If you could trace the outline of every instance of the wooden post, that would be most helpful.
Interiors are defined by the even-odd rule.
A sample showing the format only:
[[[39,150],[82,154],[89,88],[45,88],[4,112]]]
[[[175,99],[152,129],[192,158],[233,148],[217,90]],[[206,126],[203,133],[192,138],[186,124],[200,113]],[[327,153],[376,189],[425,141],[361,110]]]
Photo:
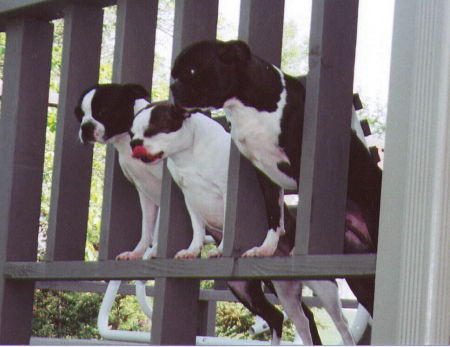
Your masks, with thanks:
[[[194,345],[196,336],[199,288],[199,280],[179,279],[164,278],[155,280],[155,289],[154,312],[152,318],[152,337],[151,344],[163,345],[178,344]],[[160,222],[160,230],[158,242],[158,257],[167,258],[173,258],[178,251],[188,246],[192,238],[192,230],[190,218],[184,204],[184,197],[181,191],[172,179],[165,164],[164,169]]]
[[[353,77],[357,22],[358,0],[340,0],[332,1],[318,0],[313,2],[310,41],[310,69],[307,80],[307,84],[299,192],[299,208],[297,214],[297,232],[295,254],[326,254],[341,253],[343,249],[343,236],[347,187],[348,156],[349,148],[352,101]]]
[[[248,160],[242,156],[233,142],[230,151],[230,159],[228,177],[228,189],[225,230],[224,256],[239,256],[248,249],[261,244],[264,240],[268,227],[265,204],[257,176],[256,170]],[[281,57],[281,45],[283,25],[284,1],[260,1],[250,0],[241,2],[241,8],[239,30],[239,39],[246,41],[256,55],[275,65],[280,67]]]
[[[175,279],[165,278],[155,280],[155,295],[151,343],[159,345],[182,344],[190,345],[195,344],[197,331],[199,281],[190,279]],[[177,251],[187,246],[192,238],[190,223],[181,192],[171,178],[165,166],[161,207],[160,229],[158,244],[158,257],[173,257]],[[183,48],[198,40],[215,38],[217,21],[218,7],[218,0],[176,0],[175,21],[172,62]],[[190,226],[187,229],[186,222]]]
[[[87,226],[92,166],[92,145],[82,145],[78,140],[79,123],[74,114],[74,109],[83,90],[98,82],[102,30],[103,12],[101,7],[71,5],[65,11],[64,33],[62,62],[54,162],[52,180],[52,188],[46,258],[48,261],[55,260],[83,260],[85,255],[86,230]]]
[[[2,163],[0,167],[0,344],[28,344],[31,332],[32,309],[34,290],[34,281],[16,281],[5,279],[3,271],[6,261],[36,261],[39,223],[47,109],[53,33],[53,27],[50,23],[29,18],[20,18],[9,23],[7,27],[7,39],[4,72],[4,82],[0,126],[0,151],[2,155]]]
[[[379,250],[377,258],[373,336],[372,343],[378,345],[448,345],[450,341],[450,174],[450,49],[450,23],[448,19],[450,11],[450,3],[446,1],[399,0],[395,3],[389,96],[380,224]]]
[[[116,42],[115,47],[113,73],[113,83],[135,83],[143,85],[150,93],[152,82],[155,38],[158,5],[156,0],[135,0],[131,1],[119,0],[117,11]],[[136,189],[124,176],[119,165],[117,152],[112,145],[108,145],[106,160],[103,207],[102,212],[102,222],[100,248],[100,260],[113,259],[120,253],[127,250],[132,250],[140,239],[142,223],[142,217],[138,195]]]

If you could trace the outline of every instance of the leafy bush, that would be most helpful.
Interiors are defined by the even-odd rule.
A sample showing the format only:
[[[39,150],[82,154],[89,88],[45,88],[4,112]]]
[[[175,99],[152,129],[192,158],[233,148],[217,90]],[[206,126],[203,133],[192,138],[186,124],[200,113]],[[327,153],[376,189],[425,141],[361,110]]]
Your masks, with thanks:
[[[32,335],[37,336],[56,338],[100,338],[96,326],[96,319],[100,307],[102,296],[97,294],[65,292],[43,289],[45,290],[36,290],[35,297],[35,303],[33,310]]]
[[[97,327],[97,318],[103,296],[102,294],[86,293],[66,292],[44,289],[35,291],[35,303],[33,310],[32,335],[41,337],[62,338],[99,339],[100,337]],[[110,328],[115,330],[142,331],[149,331],[149,320],[141,310],[134,296],[117,295],[109,317]]]

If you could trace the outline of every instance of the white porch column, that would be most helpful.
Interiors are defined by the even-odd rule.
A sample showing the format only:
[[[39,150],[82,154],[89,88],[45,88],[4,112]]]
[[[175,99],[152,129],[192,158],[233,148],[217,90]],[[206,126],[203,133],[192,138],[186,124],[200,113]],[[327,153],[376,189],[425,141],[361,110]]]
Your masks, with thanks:
[[[376,288],[372,344],[383,345],[395,344],[410,345],[449,344],[450,338],[450,87],[450,0],[397,0],[395,9],[386,141]]]

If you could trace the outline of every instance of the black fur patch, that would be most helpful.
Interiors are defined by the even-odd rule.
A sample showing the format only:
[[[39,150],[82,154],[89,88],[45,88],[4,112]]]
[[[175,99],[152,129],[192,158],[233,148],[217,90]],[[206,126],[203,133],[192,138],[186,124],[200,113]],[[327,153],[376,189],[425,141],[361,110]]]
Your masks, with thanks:
[[[150,119],[148,127],[144,133],[144,137],[150,137],[160,133],[169,133],[174,132],[178,130],[182,127],[183,122],[189,115],[186,111],[173,105],[169,103],[157,103],[152,110]]]
[[[92,111],[92,117],[105,126],[105,140],[114,136],[128,131],[132,124],[134,116],[134,101],[140,98],[148,98],[149,96],[146,90],[141,86],[133,84],[120,85],[118,84],[102,84],[90,88],[83,92],[75,109],[75,115],[80,122],[84,115],[81,106],[83,99],[91,90],[95,89],[95,93],[92,99],[91,107]]]

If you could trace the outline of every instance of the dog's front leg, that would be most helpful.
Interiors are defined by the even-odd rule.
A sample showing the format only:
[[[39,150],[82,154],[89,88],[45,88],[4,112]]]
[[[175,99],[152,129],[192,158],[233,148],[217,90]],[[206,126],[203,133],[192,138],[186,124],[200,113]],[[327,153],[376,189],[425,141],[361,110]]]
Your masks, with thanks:
[[[190,259],[198,257],[204,242],[205,234],[205,224],[203,220],[193,208],[192,208],[187,199],[185,199],[187,209],[189,213],[192,225],[193,231],[193,238],[190,245],[187,249],[180,250],[175,256],[176,259]]]
[[[277,248],[278,243],[280,236],[284,234],[285,230],[284,225],[284,190],[267,177],[265,174],[257,170],[257,175],[264,197],[269,229],[262,245],[257,247],[254,247],[244,253],[242,256],[249,257],[272,256]]]
[[[154,243],[151,249],[147,252],[146,251],[154,239],[154,231],[159,208],[154,201],[148,198],[142,193],[138,191],[139,195],[140,204],[142,213],[142,221],[141,236],[140,240],[136,246],[133,251],[129,251],[123,252],[116,256],[116,260],[134,260],[141,259],[146,252],[146,258],[154,258],[156,255],[156,246]]]

